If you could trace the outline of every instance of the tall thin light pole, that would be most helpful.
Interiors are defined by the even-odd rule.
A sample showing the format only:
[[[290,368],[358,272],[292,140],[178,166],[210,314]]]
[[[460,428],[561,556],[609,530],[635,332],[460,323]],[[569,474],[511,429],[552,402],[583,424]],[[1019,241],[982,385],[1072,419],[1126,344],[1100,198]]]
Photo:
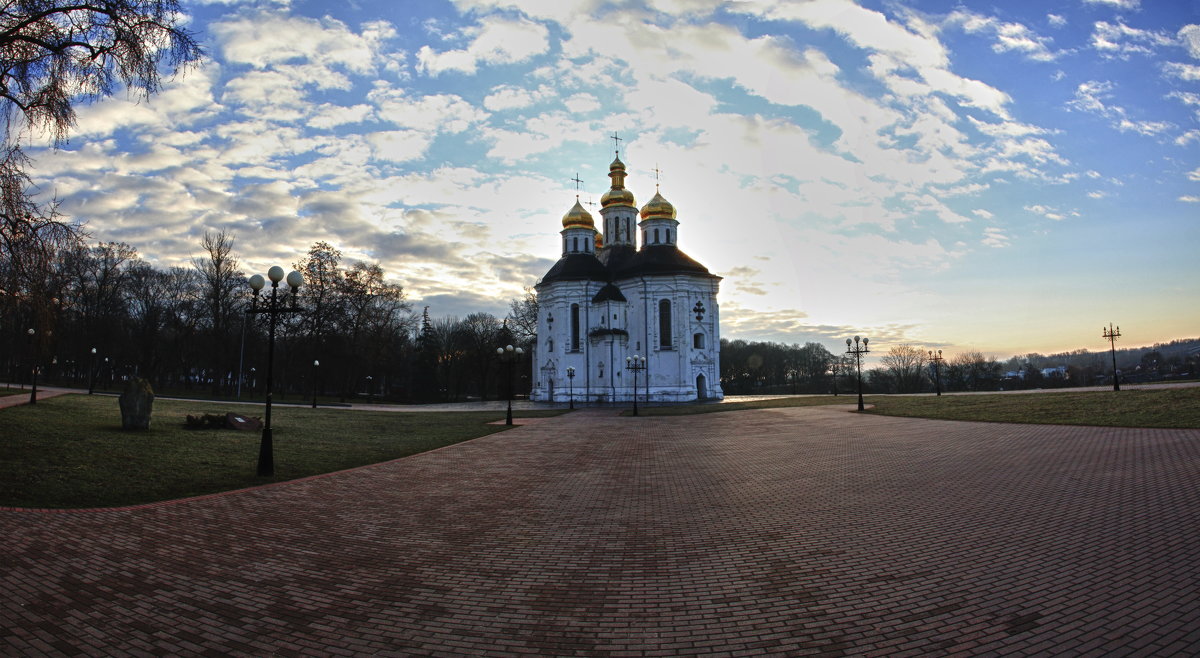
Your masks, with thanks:
[[[319,360],[314,359],[313,364],[313,389],[312,408],[316,410],[317,406],[318,382],[317,383],[318,375],[318,369],[320,365]]]
[[[278,283],[284,279],[283,268],[274,265],[267,271],[272,285],[269,303],[260,307],[258,296],[265,284],[263,277],[257,274],[250,278],[249,284],[253,292],[252,306],[245,313],[250,314],[266,313],[269,320],[265,415],[260,444],[257,472],[259,476],[274,476],[272,414],[274,345],[277,319],[280,314],[300,311],[297,305],[298,291],[303,282],[303,276],[297,271],[290,272],[286,278],[291,290],[291,307],[281,305],[278,296]]]
[[[638,405],[638,390],[637,386],[638,380],[638,373],[642,371],[646,370],[646,358],[635,354],[632,358],[626,356],[627,369],[633,373],[634,384],[633,399],[633,411],[632,415],[639,416]]]
[[[1111,322],[1107,329],[1102,327],[1102,337],[1106,339],[1110,342],[1110,347],[1112,360],[1113,374],[1113,391],[1120,391],[1117,367],[1115,357],[1115,341],[1121,334],[1118,326],[1114,329]]]
[[[847,349],[846,354],[851,355],[855,358],[857,368],[858,390],[858,411],[864,411],[861,363],[862,359],[862,354],[869,352],[868,346],[869,338],[862,338],[860,348],[860,337],[855,335],[852,348],[850,338],[846,339]]]
[[[574,409],[573,386],[573,380],[576,372],[574,367],[568,367],[566,371],[569,381],[569,409]]]
[[[510,344],[503,347],[498,347],[496,351],[498,359],[504,364],[506,369],[507,389],[507,400],[506,425],[513,425],[512,409],[513,387],[513,365],[524,353],[523,349]]]
[[[27,331],[30,354],[31,384],[30,404],[36,404],[37,382],[38,367],[36,351],[36,342],[34,339],[36,332],[34,328],[29,328]]]
[[[96,364],[97,348],[92,347],[90,351],[91,357],[89,369],[89,385],[88,394],[92,395],[94,391],[95,380],[96,376]]]
[[[936,354],[930,349],[929,354],[930,360],[934,367],[935,373],[936,396],[941,396],[940,380],[940,364],[944,359],[942,355],[942,350],[937,350]]]

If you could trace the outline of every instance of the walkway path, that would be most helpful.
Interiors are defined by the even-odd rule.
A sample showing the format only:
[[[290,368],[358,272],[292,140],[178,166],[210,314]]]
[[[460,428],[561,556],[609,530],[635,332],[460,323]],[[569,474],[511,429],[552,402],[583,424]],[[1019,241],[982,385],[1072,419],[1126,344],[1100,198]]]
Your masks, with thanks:
[[[0,511],[0,654],[437,654],[668,655],[730,653],[939,655],[947,653],[1198,654],[1200,645],[1200,432],[966,423],[882,417],[814,407],[665,418],[615,416],[612,410],[580,411],[406,459],[312,479],[223,495],[129,509],[66,512]]]

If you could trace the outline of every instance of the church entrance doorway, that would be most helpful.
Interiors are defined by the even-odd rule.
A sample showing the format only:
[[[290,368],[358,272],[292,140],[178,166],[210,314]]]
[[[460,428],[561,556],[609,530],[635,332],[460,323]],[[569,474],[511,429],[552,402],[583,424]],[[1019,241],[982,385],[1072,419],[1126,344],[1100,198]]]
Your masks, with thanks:
[[[703,400],[707,399],[706,380],[705,375],[701,374],[696,377],[697,400]]]

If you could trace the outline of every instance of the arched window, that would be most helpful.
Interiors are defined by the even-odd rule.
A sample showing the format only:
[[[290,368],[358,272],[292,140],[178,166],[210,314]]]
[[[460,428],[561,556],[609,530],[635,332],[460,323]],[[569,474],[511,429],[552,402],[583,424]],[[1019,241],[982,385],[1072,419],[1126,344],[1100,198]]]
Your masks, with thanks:
[[[659,319],[660,349],[671,349],[672,343],[671,336],[672,332],[671,311],[671,304],[670,300],[664,299],[659,301]]]
[[[578,252],[578,238],[573,236],[572,241],[572,249],[570,249],[574,252]]]
[[[655,228],[657,229],[654,229],[654,243],[657,244],[660,242],[660,238],[659,229]]]
[[[554,350],[554,342],[552,338],[551,338],[547,340],[547,344],[548,352],[553,352]]]
[[[571,336],[570,351],[580,351],[580,309],[578,304],[572,304],[571,309]]]
[[[705,349],[705,337],[703,333],[695,333],[693,336],[693,345],[694,349]]]

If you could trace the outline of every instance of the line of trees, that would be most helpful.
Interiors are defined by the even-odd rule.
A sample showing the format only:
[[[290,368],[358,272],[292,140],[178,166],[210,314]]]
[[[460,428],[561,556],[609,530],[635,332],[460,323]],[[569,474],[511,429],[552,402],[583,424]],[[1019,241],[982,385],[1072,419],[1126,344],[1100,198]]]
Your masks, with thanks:
[[[141,259],[130,245],[112,242],[59,249],[47,263],[38,304],[22,296],[0,296],[0,332],[8,349],[0,354],[0,366],[11,382],[29,382],[35,366],[47,382],[112,389],[131,376],[146,378],[161,393],[203,392],[221,397],[261,397],[265,373],[266,317],[245,314],[252,294],[234,251],[236,241],[224,232],[206,234],[190,267],[155,268]],[[444,401],[507,395],[509,382],[501,381],[495,348],[509,343],[527,347],[531,337],[518,328],[537,312],[530,299],[513,301],[513,325],[488,313],[475,313],[463,318],[431,319],[428,308],[416,315],[401,286],[387,282],[379,264],[344,261],[342,253],[328,243],[318,241],[294,267],[306,276],[298,312],[281,317],[277,326],[275,395],[305,398],[315,393],[344,399],[367,396],[398,401]],[[515,394],[528,386],[529,363],[514,366]]]
[[[1112,376],[1111,354],[1084,350],[1048,355],[1031,353],[1000,361],[974,350],[946,356],[935,369],[928,351],[909,344],[892,345],[882,354],[877,367],[865,367],[862,374],[864,391],[878,393],[913,393],[934,391],[939,382],[942,391],[990,391],[1106,384]],[[816,394],[857,391],[857,375],[854,362],[846,354],[833,354],[820,344],[811,342],[804,345],[721,339],[721,370],[722,386],[727,394]],[[1122,381],[1153,381],[1195,377],[1200,371],[1200,339],[1175,341],[1151,347],[1116,350],[1117,365]]]

